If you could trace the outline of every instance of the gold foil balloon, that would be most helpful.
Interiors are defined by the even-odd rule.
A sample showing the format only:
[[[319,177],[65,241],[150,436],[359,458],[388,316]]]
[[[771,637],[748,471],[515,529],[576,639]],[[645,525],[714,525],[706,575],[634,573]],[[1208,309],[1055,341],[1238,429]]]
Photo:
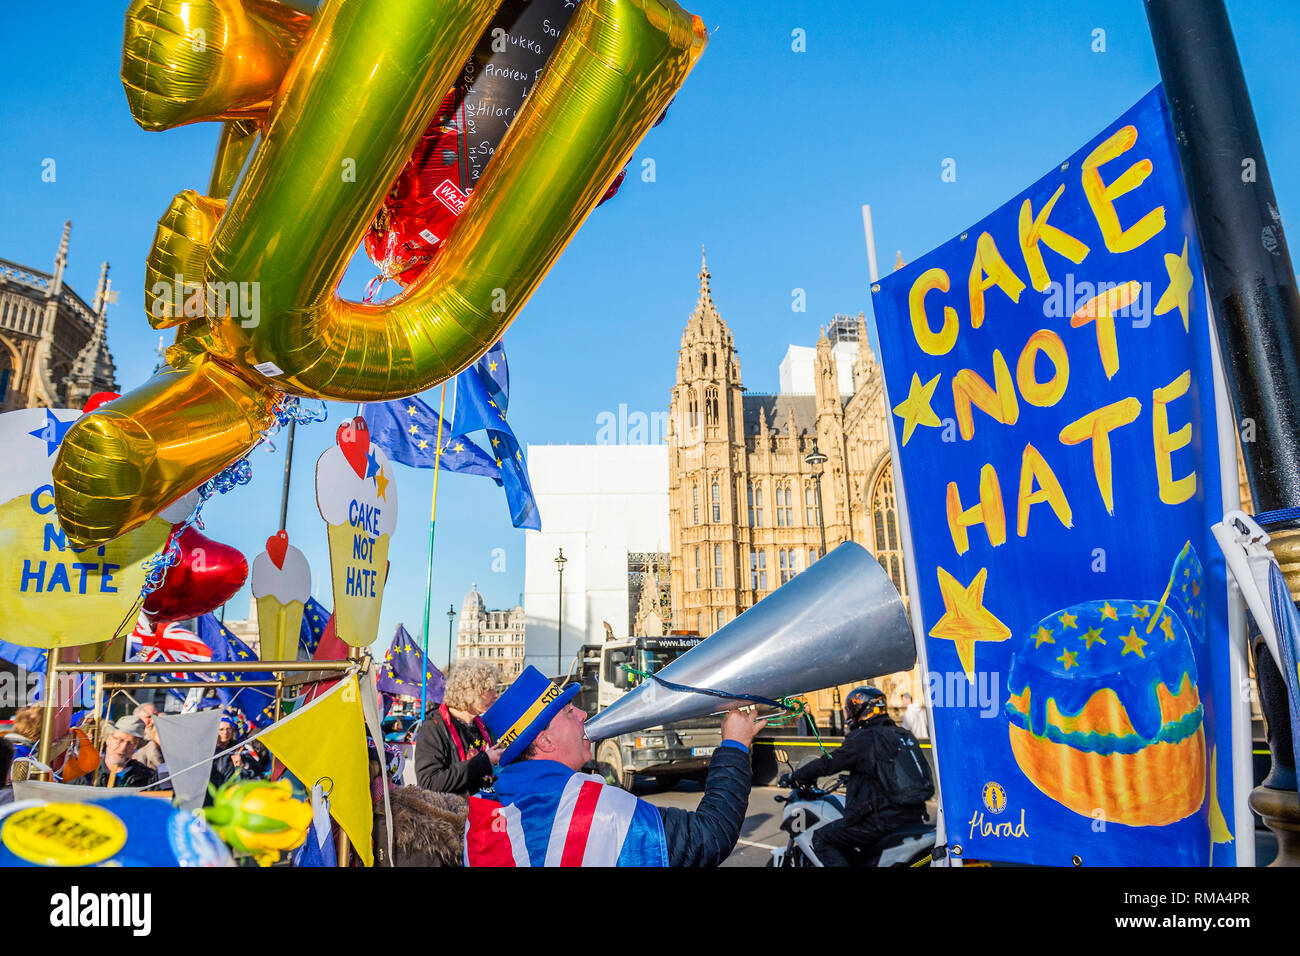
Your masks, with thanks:
[[[301,35],[302,14],[259,0],[136,0],[129,12],[122,75],[136,120],[151,130],[205,119],[227,121],[207,197],[182,193],[161,222],[150,262],[146,303],[157,328],[181,324],[168,360],[175,368],[76,425],[55,466],[56,504],[71,540],[96,545],[123,533],[252,449],[281,394],[350,402],[387,401],[425,390],[463,370],[501,336],[682,84],[708,41],[703,24],[669,0],[584,0],[435,260],[402,294],[380,306],[343,301],[337,287],[370,221],[499,5],[499,0],[326,0]]]

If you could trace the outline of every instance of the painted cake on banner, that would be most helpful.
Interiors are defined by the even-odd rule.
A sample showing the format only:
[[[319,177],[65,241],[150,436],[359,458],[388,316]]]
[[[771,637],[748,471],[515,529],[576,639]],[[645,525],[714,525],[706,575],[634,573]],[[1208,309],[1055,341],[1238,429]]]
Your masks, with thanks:
[[[1209,531],[1224,510],[1219,434],[1210,325],[1198,246],[1162,92],[1158,87],[1056,169],[970,229],[873,286],[875,312],[908,519],[948,840],[954,856],[1056,865],[1230,865],[1235,863],[1228,616],[1223,560]]]
[[[335,442],[318,459],[316,470],[317,504],[327,525],[337,636],[351,647],[367,647],[376,639],[387,570],[390,537],[396,525],[398,506],[394,471],[385,452],[372,442],[364,418],[358,417],[339,426]]]

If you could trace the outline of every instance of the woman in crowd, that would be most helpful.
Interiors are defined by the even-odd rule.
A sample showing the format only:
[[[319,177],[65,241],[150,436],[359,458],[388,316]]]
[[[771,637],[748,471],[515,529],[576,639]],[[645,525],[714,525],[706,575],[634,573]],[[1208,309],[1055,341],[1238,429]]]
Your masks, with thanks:
[[[427,790],[470,795],[490,784],[494,767],[498,764],[502,749],[494,747],[481,715],[496,701],[500,674],[496,666],[486,661],[469,660],[457,663],[449,671],[442,705],[427,715],[418,733],[415,750],[416,775],[419,786]]]

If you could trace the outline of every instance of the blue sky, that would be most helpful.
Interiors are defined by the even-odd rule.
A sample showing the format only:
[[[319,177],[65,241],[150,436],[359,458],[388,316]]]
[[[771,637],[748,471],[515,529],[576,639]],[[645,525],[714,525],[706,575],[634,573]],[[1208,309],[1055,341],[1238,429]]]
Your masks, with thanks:
[[[756,391],[776,391],[778,365],[788,343],[811,345],[831,314],[871,309],[859,206],[872,203],[882,268],[888,268],[899,248],[909,261],[957,233],[1032,182],[1142,96],[1160,79],[1139,0],[938,2],[831,4],[802,0],[694,0],[686,5],[714,31],[710,46],[662,124],[647,137],[620,196],[591,216],[506,337],[512,373],[511,423],[523,443],[592,443],[601,412],[666,410],[682,328],[694,304],[701,244],[708,247],[715,301],[736,335],[745,385]],[[67,280],[88,300],[93,295],[100,262],[109,259],[120,300],[110,314],[109,339],[123,387],[139,385],[152,371],[158,339],[143,314],[143,269],[157,219],[180,189],[205,187],[218,128],[211,124],[158,133],[143,133],[130,118],[118,75],[124,1],[67,0],[53,17],[45,4],[10,4],[0,45],[0,257],[49,270],[64,219],[74,221]],[[524,590],[524,535],[511,527],[503,494],[487,479],[442,475],[433,592],[432,657],[445,658],[446,612],[476,581],[490,607],[512,606]],[[1300,7],[1289,0],[1229,0],[1229,9],[1285,224],[1295,241],[1300,194],[1300,129],[1294,122]],[[397,467],[402,509],[380,631],[384,643],[400,620],[418,636],[423,615],[431,473]],[[205,509],[207,533],[254,556],[278,525],[284,451],[252,453],[255,481]],[[313,491],[314,463],[351,407],[333,404],[329,423],[298,430],[288,531],[325,582],[329,557]],[[357,299],[371,271],[358,262],[343,284],[343,294]],[[635,174],[646,156],[655,160],[657,180],[646,184]],[[247,589],[228,606],[228,617],[245,616]],[[807,312],[791,311],[793,290],[806,290]],[[40,180],[46,157],[57,161],[55,183]],[[944,159],[956,161],[956,182],[940,180]],[[806,34],[806,53],[791,50],[796,28]],[[1091,50],[1097,29],[1105,31],[1105,53]]]

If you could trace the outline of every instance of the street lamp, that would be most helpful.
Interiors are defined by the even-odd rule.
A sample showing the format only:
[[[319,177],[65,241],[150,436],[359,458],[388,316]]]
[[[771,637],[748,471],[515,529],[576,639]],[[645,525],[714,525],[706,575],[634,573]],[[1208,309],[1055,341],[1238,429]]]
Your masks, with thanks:
[[[563,578],[564,566],[568,561],[563,555],[563,551],[560,547],[555,563],[558,569],[559,581],[557,627],[557,667],[556,672],[557,678],[564,673],[562,658],[562,629],[563,619],[562,615],[563,605]]]
[[[448,647],[448,668],[450,669],[452,662],[453,630],[453,623],[455,616],[455,612],[454,605],[450,605],[447,614],[449,624]]]
[[[814,438],[812,451],[803,459],[812,468],[815,481],[816,506],[817,508],[821,547],[820,556],[826,556],[826,543],[824,517],[822,505],[821,482],[823,468],[829,458],[819,451],[816,438]]]

